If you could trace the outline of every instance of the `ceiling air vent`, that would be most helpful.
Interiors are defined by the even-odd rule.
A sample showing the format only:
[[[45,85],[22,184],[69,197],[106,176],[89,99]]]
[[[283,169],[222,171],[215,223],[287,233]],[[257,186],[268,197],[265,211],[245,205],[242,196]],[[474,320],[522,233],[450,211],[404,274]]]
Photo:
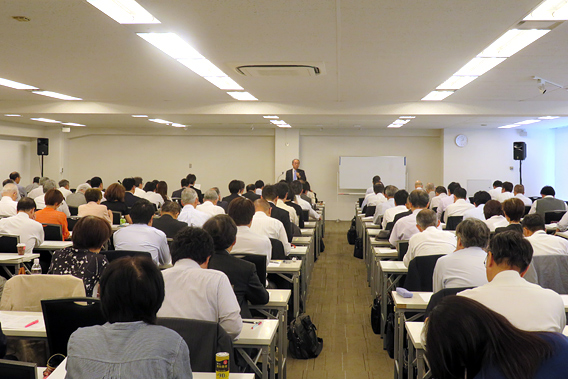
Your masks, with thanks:
[[[263,63],[261,64],[243,64],[235,65],[235,70],[242,75],[252,77],[299,77],[318,76],[326,73],[323,64],[315,64],[311,63],[307,64],[301,63]]]

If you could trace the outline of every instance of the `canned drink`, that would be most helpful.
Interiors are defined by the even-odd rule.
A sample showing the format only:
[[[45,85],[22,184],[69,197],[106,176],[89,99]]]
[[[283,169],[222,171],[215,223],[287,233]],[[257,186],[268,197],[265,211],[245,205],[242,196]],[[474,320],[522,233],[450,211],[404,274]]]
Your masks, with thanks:
[[[221,352],[216,354],[216,379],[228,379],[229,377],[229,353],[227,352]]]

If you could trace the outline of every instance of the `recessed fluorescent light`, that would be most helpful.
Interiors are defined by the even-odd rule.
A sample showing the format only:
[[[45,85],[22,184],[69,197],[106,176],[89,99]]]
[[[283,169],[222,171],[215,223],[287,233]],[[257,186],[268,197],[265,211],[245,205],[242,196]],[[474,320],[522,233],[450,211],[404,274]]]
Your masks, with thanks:
[[[401,116],[398,118],[403,119],[413,119],[416,117],[414,116]]]
[[[465,65],[454,74],[456,76],[480,76],[493,68],[497,65],[504,61],[507,58],[474,58]]]
[[[539,117],[539,119],[544,120],[551,120],[559,118],[559,116],[545,116],[543,117]]]
[[[439,86],[436,88],[439,90],[445,90],[443,89],[452,90],[457,90],[463,87],[471,82],[477,78],[479,76],[452,76],[447,80]]]
[[[32,86],[17,82],[6,79],[0,78],[0,85],[16,89],[25,90],[35,90],[39,88]]]
[[[568,20],[568,2],[565,0],[547,0],[539,6],[524,19],[526,21],[541,21],[564,20]]]
[[[35,94],[59,99],[64,100],[84,100],[81,98],[79,98],[66,95],[50,91],[31,91]]]
[[[132,115],[132,117],[137,118],[146,118],[149,116],[145,115]]]
[[[174,59],[206,59],[192,47],[184,41],[175,33],[138,33],[136,34]]]
[[[3,116],[10,117],[21,117],[21,115],[17,114],[6,114]]]
[[[480,53],[477,57],[502,58],[506,58],[513,55],[549,32],[551,30],[545,30],[533,29],[527,30],[513,29],[508,31],[499,38],[488,47]]]
[[[205,79],[217,87],[222,90],[243,90],[243,88],[233,80],[227,76],[223,77],[204,77],[204,80]]]
[[[205,77],[223,77],[227,75],[207,59],[203,58],[201,59],[179,59],[179,62],[193,71],[200,76]]]
[[[171,122],[166,120],[156,118],[154,119],[148,119],[148,121],[149,121],[161,124],[167,124],[165,125],[171,124]]]
[[[391,123],[391,124],[386,127],[389,128],[399,128],[403,126],[399,124],[397,124]]]
[[[279,117],[280,116],[272,115],[267,115],[263,116],[263,118],[268,119],[278,119]]]
[[[50,123],[61,123],[61,122],[56,120],[44,118],[31,118],[31,120],[43,122]]]
[[[86,0],[91,4],[114,20],[121,24],[158,24],[161,22],[158,20],[135,1],[133,0]]]
[[[402,125],[400,126],[404,125],[410,121],[411,120],[402,120],[398,119],[396,120],[391,124],[398,125]]]
[[[228,92],[226,93],[237,100],[244,101],[258,101],[258,99],[254,97],[254,96],[247,92]]]
[[[270,122],[276,125],[283,125],[287,123],[283,120],[271,120]]]
[[[292,127],[288,124],[286,123],[284,124],[278,125],[278,127],[283,128],[290,128]]]
[[[525,120],[520,122],[514,123],[517,125],[526,125],[541,122],[541,120],[533,119],[528,119],[530,120]]]
[[[62,125],[73,126],[84,127],[87,125],[76,123],[62,123]]]
[[[498,127],[499,128],[506,129],[510,128],[514,128],[519,126],[521,125],[513,124],[508,124],[510,125],[506,125]]]
[[[453,94],[455,92],[453,91],[432,91],[427,95],[423,98],[420,100],[425,101],[440,101]]]
[[[171,125],[174,127],[183,128],[181,127],[186,127],[186,125],[178,123],[172,123]]]

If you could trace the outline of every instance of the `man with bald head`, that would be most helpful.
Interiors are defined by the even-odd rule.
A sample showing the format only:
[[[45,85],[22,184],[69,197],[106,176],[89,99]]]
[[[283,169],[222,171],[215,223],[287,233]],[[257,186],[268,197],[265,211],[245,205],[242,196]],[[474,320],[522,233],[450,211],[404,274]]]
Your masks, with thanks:
[[[13,183],[8,183],[3,187],[2,192],[2,197],[0,201],[0,216],[13,216],[17,214],[17,204],[16,200],[18,197],[18,187]]]
[[[281,221],[271,217],[272,208],[266,199],[259,199],[254,201],[255,211],[250,229],[253,232],[260,235],[264,235],[269,238],[277,239],[281,241],[284,247],[285,254],[288,255],[291,250],[291,245],[287,237],[286,231]]]
[[[300,180],[298,181],[305,182],[307,179],[304,170],[300,169],[299,168],[300,164],[300,160],[296,158],[292,162],[292,169],[287,170],[286,175],[286,180],[289,184],[290,183],[295,180]]]

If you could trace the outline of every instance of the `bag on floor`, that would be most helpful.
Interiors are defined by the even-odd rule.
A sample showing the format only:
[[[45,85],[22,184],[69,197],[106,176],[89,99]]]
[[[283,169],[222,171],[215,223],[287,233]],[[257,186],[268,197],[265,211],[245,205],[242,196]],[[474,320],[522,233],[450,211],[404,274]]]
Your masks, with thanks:
[[[317,357],[321,353],[323,346],[323,339],[317,337],[315,325],[311,322],[310,315],[302,314],[291,322],[288,332],[289,346],[289,350],[292,357],[296,359],[308,359]]]
[[[378,297],[373,300],[373,303],[371,307],[371,324],[374,334],[380,334],[380,302]]]
[[[356,258],[361,259],[363,259],[363,239],[361,238],[356,238],[353,256]]]
[[[350,245],[354,245],[357,237],[356,226],[356,218],[354,217],[351,222],[351,224],[350,228],[347,233],[347,236],[348,242]]]

